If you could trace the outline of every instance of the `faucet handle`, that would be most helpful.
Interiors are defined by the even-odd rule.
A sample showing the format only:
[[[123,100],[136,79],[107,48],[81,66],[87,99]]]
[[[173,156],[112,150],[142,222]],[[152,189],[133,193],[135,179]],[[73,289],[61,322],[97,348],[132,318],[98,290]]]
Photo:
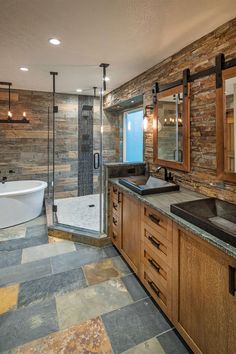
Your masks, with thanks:
[[[173,181],[173,177],[170,171],[168,174],[168,181]]]

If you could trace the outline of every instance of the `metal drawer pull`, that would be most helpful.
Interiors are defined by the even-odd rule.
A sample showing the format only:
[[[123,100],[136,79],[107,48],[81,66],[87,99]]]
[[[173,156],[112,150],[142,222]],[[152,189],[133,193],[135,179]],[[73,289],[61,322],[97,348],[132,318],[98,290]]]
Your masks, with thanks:
[[[236,289],[235,286],[235,280],[236,268],[235,268],[231,266],[229,266],[229,293],[234,296],[235,296]]]
[[[155,270],[159,273],[160,269],[160,266],[152,259],[148,259],[148,261]]]
[[[160,291],[157,287],[153,281],[149,281],[148,279],[148,283],[149,285],[156,294],[159,298],[160,296]]]
[[[122,193],[120,192],[118,192],[118,203],[121,203],[121,197]]]
[[[113,216],[113,221],[114,225],[117,225],[117,221]]]
[[[155,216],[156,215],[150,214],[148,216],[152,222],[158,225],[159,225],[160,221],[160,219]]]
[[[153,245],[157,248],[159,249],[160,245],[160,243],[151,236],[148,236],[148,238]]]
[[[118,205],[117,204],[113,202],[113,207],[116,211],[118,209]]]

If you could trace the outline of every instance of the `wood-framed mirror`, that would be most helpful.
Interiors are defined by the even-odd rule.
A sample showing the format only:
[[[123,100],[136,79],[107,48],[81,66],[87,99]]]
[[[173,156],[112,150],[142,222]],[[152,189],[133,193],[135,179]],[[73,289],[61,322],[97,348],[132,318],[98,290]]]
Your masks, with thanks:
[[[154,105],[153,120],[153,158],[155,164],[179,170],[186,171],[190,171],[190,86],[189,82],[186,82],[185,87],[182,84],[158,93],[155,107]]]
[[[236,66],[226,69],[221,72],[221,83],[220,87],[216,87],[216,133],[217,161],[217,177],[222,180],[232,182],[236,182]]]

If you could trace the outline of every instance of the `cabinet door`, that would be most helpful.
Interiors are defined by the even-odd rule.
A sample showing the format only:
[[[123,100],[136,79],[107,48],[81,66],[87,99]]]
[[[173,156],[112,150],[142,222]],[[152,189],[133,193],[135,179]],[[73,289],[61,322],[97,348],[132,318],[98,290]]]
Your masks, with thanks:
[[[204,241],[175,225],[173,239],[173,249],[174,255],[173,272],[174,292],[173,294],[174,322],[178,330],[183,336],[195,353],[213,354],[236,354],[236,296],[234,290],[232,294],[229,291],[229,285],[235,289],[234,271],[236,267],[236,262],[234,258],[229,257]],[[229,283],[229,274],[231,274],[231,279]],[[233,267],[231,273],[229,266]]]
[[[141,229],[140,216],[140,203],[135,199],[131,197],[124,193],[123,196],[122,224],[121,252],[124,257],[129,264],[131,266],[135,273],[139,273],[140,257],[140,244],[141,232],[140,227]]]

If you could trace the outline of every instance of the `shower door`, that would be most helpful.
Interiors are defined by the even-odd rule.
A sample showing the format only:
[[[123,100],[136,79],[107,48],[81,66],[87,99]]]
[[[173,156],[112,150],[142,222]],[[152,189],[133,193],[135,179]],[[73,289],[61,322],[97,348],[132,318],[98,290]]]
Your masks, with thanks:
[[[103,233],[103,203],[102,146],[102,92],[99,97],[94,90],[88,88],[85,93],[77,94],[73,94],[55,93],[55,104],[58,108],[58,112],[53,114],[54,126],[53,140],[54,148],[53,147],[54,162],[52,167],[53,173],[52,179],[53,193],[53,208],[54,224],[69,228],[87,235],[98,237]]]

